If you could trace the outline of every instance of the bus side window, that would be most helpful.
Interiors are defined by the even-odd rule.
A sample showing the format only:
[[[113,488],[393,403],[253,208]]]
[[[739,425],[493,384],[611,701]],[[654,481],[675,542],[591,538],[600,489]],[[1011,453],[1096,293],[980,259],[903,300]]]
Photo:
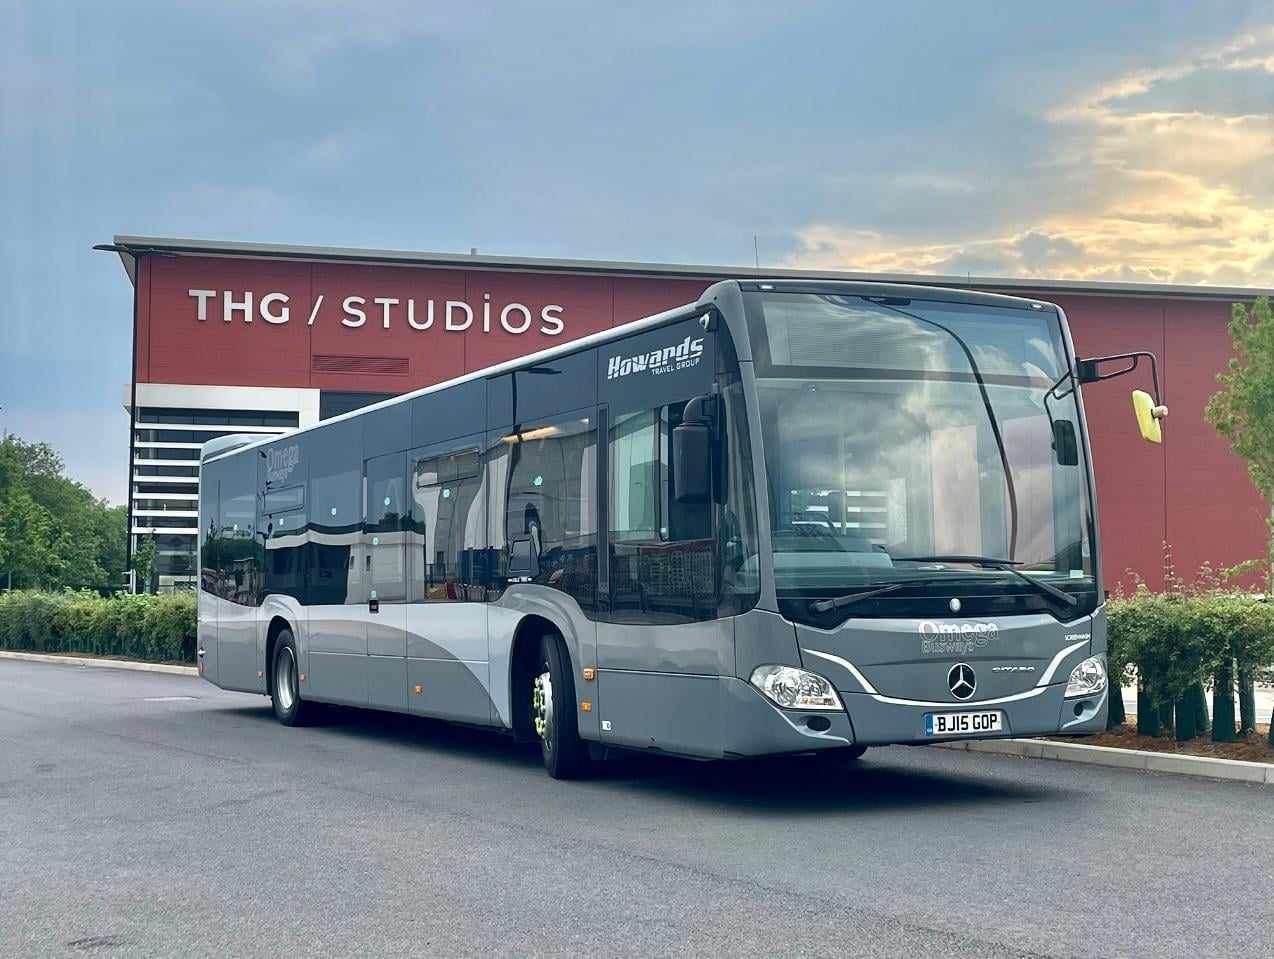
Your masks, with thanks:
[[[466,446],[428,454],[415,453],[412,473],[410,539],[415,560],[412,575],[415,581],[410,592],[412,601],[481,601],[484,597],[481,570],[485,549],[481,541],[486,508],[478,449]]]
[[[716,544],[713,536],[712,505],[677,503],[672,484],[672,430],[679,424],[684,403],[677,403],[617,416],[608,434],[611,616],[615,622],[668,624],[709,619],[717,614]]]
[[[509,581],[508,561],[515,542],[526,542],[535,559],[532,581],[562,590],[573,596],[584,610],[595,608],[597,559],[596,457],[597,429],[592,417],[582,414],[569,415],[520,427],[520,431],[497,438],[487,451],[488,474],[503,480],[492,482],[491,517],[502,517],[502,529],[495,530],[495,544],[500,550],[500,575],[495,578],[498,589]]]

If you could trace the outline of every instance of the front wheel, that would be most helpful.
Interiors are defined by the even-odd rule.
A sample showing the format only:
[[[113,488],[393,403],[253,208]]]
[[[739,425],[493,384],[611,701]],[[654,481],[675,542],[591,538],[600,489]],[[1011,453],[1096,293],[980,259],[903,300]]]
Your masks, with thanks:
[[[580,775],[587,762],[586,747],[579,735],[573,678],[563,640],[557,634],[547,634],[541,638],[537,666],[531,678],[531,718],[546,770],[554,779],[569,779]]]
[[[284,726],[304,725],[312,706],[301,699],[299,687],[299,672],[295,641],[291,631],[283,628],[277,636],[270,676],[270,693],[275,716]]]

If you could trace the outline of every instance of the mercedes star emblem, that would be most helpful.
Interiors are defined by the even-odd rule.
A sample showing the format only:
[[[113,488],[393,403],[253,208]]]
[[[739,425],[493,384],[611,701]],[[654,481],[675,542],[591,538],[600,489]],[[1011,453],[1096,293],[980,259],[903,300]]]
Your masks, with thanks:
[[[954,613],[960,611],[962,603],[959,599],[953,597],[949,602],[949,608]]]
[[[953,696],[960,700],[967,700],[974,695],[976,684],[976,678],[973,670],[968,664],[958,663],[949,670],[947,678],[948,686]]]

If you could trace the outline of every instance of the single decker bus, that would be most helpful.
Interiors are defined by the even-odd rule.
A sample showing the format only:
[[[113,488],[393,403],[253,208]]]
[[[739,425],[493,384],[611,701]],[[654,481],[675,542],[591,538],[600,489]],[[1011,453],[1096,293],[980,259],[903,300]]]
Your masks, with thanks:
[[[1155,392],[1133,391],[1133,409],[1144,438],[1160,442],[1162,407],[1151,353],[1078,359],[1062,309],[1048,302],[952,289],[860,282],[741,279],[714,283],[696,302],[266,440],[234,435],[206,443],[201,454],[198,667],[204,678],[222,688],[268,695],[282,724],[302,725],[320,702],[395,711],[499,729],[538,746],[551,776],[569,778],[614,748],[714,759],[797,752],[850,761],[873,745],[1100,731],[1110,697],[1101,570],[1093,475],[1080,385],[1130,372],[1147,358]]]

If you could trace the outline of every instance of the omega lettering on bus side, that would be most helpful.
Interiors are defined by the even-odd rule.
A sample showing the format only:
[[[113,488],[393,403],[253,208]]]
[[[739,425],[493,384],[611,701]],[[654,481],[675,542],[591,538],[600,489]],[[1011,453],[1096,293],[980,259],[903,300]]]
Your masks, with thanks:
[[[267,454],[266,478],[269,483],[278,483],[287,479],[299,463],[300,454],[299,445],[293,444],[287,447],[270,449]]]
[[[990,622],[964,623],[941,623],[933,621],[921,621],[918,626],[918,632],[921,638],[921,655],[958,656],[968,655],[984,648],[991,642],[999,638],[997,624]]]

